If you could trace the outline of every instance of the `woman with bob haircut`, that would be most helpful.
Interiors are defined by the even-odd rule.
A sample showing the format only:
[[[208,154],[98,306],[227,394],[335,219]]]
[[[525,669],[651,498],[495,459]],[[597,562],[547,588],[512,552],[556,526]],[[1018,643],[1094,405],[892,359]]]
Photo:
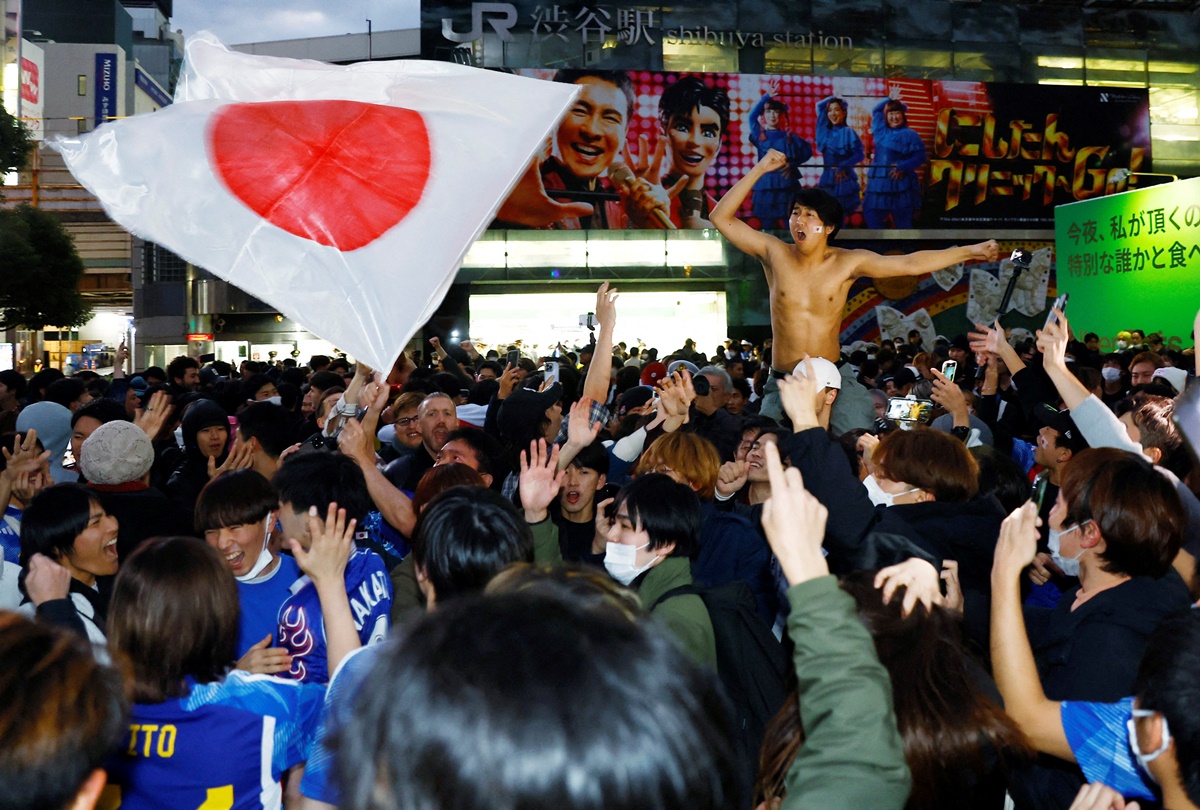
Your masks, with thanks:
[[[697,548],[701,527],[701,508],[695,493],[664,474],[654,473],[640,476],[619,491],[615,500],[598,506],[597,528],[606,538],[605,567],[611,577],[636,592],[646,610],[674,633],[683,649],[697,662],[716,668],[715,638],[710,618],[701,598],[693,593],[662,598],[674,589],[694,584],[689,561]]]
[[[109,621],[110,649],[114,658],[127,664],[132,675],[133,699],[128,736],[108,765],[110,788],[117,789],[122,807],[176,807],[281,808],[281,775],[303,761],[317,730],[325,687],[233,670],[239,624],[238,589],[221,554],[197,538],[170,537],[150,539],[126,560],[114,586]]]
[[[52,486],[40,492],[31,500],[22,517],[20,564],[26,574],[22,584],[27,600],[22,607],[50,623],[68,627],[85,636],[94,644],[104,645],[106,639],[104,631],[108,601],[107,594],[98,587],[98,578],[116,575],[118,567],[117,535],[119,526],[116,518],[108,514],[98,494],[79,484],[67,483]],[[56,575],[62,568],[69,572],[71,578],[65,583]]]
[[[271,648],[278,626],[278,611],[291,593],[291,586],[303,575],[293,556],[281,555],[271,539],[279,506],[278,492],[266,478],[251,469],[225,472],[210,481],[200,493],[195,510],[195,530],[202,534],[206,542],[220,553],[237,584],[240,608],[239,630],[236,654],[239,669],[261,674],[273,674],[287,670],[292,662],[284,650]]]
[[[695,434],[676,431],[660,436],[644,451],[637,464],[636,474],[661,473],[694,491],[700,499],[702,523],[698,550],[690,563],[694,582],[715,587],[739,580],[746,582],[754,595],[759,613],[768,624],[774,621],[777,607],[770,565],[771,555],[765,540],[744,516],[716,509],[714,496],[721,460],[715,446],[708,440]]]

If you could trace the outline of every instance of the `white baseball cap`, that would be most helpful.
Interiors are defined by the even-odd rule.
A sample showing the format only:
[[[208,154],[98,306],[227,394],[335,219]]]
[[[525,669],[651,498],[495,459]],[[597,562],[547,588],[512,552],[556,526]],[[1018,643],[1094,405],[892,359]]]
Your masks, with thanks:
[[[840,390],[842,379],[837,366],[832,362],[822,357],[813,357],[806,361],[811,363],[815,372],[817,385],[822,388],[832,388]],[[798,375],[807,376],[805,361],[801,361],[792,371],[793,376]]]

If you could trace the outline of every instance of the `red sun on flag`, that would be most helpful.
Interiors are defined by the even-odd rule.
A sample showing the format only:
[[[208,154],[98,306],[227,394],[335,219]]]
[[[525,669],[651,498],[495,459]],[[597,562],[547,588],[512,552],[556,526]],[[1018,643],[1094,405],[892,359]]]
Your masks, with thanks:
[[[344,251],[352,251],[371,243],[400,222],[419,203],[429,177],[431,162],[429,135],[421,115],[413,110],[345,100],[242,103],[227,105],[211,118],[207,140],[210,159],[216,172],[231,193],[266,220],[289,233]]]

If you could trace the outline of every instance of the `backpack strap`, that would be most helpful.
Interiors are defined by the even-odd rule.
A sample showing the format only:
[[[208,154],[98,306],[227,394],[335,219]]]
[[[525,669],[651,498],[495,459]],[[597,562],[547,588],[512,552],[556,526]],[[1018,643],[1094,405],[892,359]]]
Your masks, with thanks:
[[[691,594],[700,595],[700,592],[693,583],[688,585],[682,585],[668,591],[659,597],[652,605],[647,608],[647,612],[652,612],[655,608],[668,599],[678,596]]]

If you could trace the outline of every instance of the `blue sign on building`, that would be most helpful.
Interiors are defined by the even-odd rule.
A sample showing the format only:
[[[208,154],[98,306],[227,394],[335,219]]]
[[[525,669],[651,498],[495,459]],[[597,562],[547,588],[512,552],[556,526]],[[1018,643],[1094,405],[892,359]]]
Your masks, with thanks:
[[[95,53],[95,97],[94,108],[95,126],[99,126],[117,115],[118,105],[118,62],[116,53]]]

